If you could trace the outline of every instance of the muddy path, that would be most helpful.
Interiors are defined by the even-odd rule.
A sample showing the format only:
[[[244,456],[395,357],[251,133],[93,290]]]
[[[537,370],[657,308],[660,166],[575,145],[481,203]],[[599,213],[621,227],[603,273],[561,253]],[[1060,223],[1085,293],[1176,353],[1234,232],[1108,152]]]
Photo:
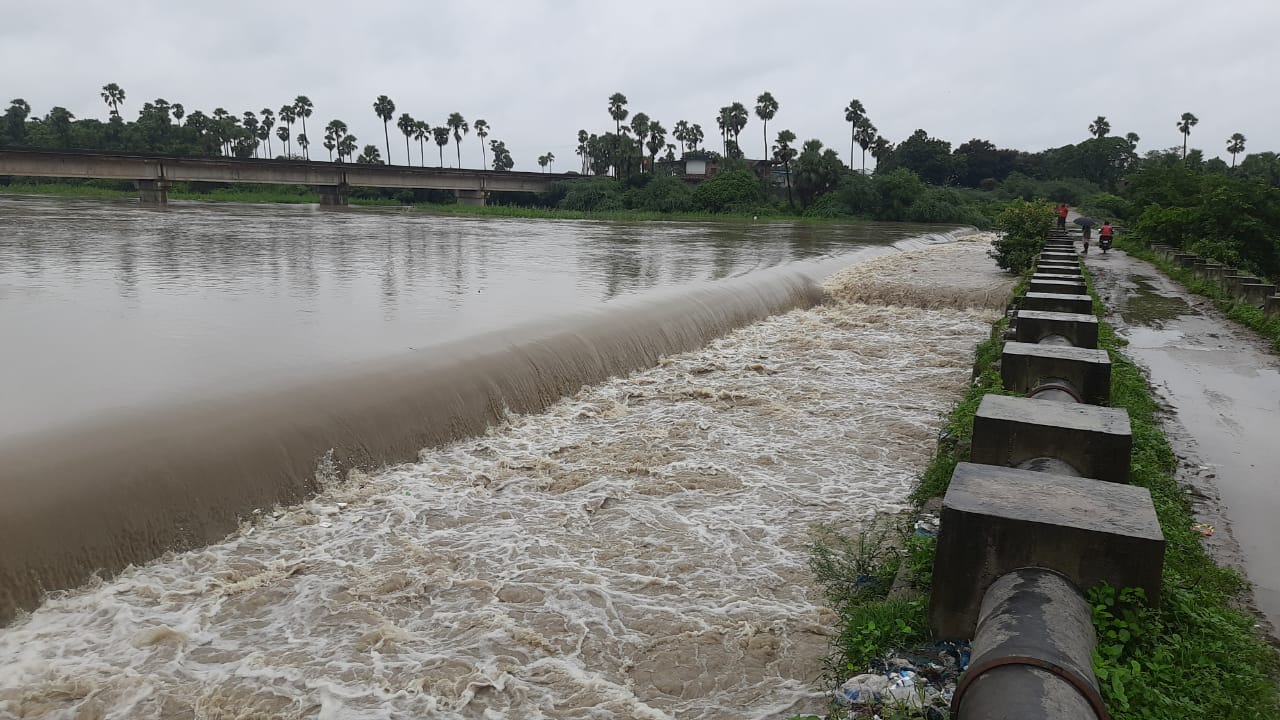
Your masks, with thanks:
[[[1150,264],[1116,250],[1104,255],[1095,250],[1084,258],[1118,333],[1130,342],[1127,353],[1148,372],[1150,381],[1168,411],[1163,422],[1179,461],[1178,478],[1194,504],[1199,521],[1212,525],[1216,531],[1204,541],[1216,560],[1241,569],[1254,585],[1254,611],[1261,617],[1274,640],[1280,615],[1280,474],[1280,359],[1271,353],[1257,335],[1227,319],[1211,303],[1171,281]]]

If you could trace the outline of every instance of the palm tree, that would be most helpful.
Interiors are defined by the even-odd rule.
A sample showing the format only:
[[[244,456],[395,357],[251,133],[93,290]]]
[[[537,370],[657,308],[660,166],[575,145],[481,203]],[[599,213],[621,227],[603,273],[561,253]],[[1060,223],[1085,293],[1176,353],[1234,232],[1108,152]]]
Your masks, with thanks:
[[[109,107],[111,116],[115,117],[119,117],[118,107],[126,98],[125,90],[116,83],[113,82],[103,86],[100,96]]]
[[[716,122],[719,130],[722,136],[722,154],[728,156],[728,148],[727,144],[730,127],[732,123],[731,114],[731,108],[728,106],[722,106],[718,113]]]
[[[284,146],[290,139],[290,128],[285,124],[281,124],[276,129],[276,136]],[[286,159],[290,159],[291,152],[286,149]]]
[[[686,138],[689,144],[691,150],[696,151],[698,147],[703,141],[705,137],[703,130],[700,124],[694,123],[689,128]]]
[[[376,145],[368,144],[364,147],[361,155],[355,160],[359,164],[383,164],[379,150]]]
[[[648,115],[642,112],[638,112],[632,118],[630,125],[636,140],[636,144],[639,148],[639,154],[643,159],[644,151],[644,142],[649,133],[651,121]],[[630,174],[630,145],[627,148],[627,156],[628,174]]]
[[[620,134],[620,125],[622,121],[626,119],[629,113],[626,107],[628,101],[625,95],[621,93],[614,93],[608,99],[609,104],[608,109],[609,114],[615,121],[615,133]]]
[[[1190,112],[1184,112],[1181,116],[1180,120],[1177,124],[1179,131],[1184,135],[1183,154],[1184,161],[1187,155],[1187,142],[1192,127],[1198,124],[1198,118]]]
[[[551,167],[555,160],[555,156],[553,152],[548,152],[546,156],[548,168],[548,173],[552,172],[551,171]]]
[[[431,137],[431,129],[428,123],[424,121],[416,121],[414,131],[414,139],[418,141],[420,145],[420,165],[425,168],[425,160],[424,141]]]
[[[301,120],[303,135],[306,135],[306,119],[312,116],[313,112],[313,105],[311,100],[305,95],[298,95],[294,102],[294,115]],[[304,158],[309,160],[309,154],[304,150]]]
[[[764,140],[765,150],[765,156],[769,157],[769,145],[767,137],[767,122],[774,118],[779,107],[778,103],[771,93],[767,91],[758,96],[755,108],[755,112],[757,116],[763,123],[763,129],[762,136]]]
[[[450,114],[447,123],[452,132],[455,142],[458,164],[458,168],[461,168],[460,153],[460,143],[463,136],[469,132],[469,127],[463,116],[459,113],[455,112]]]
[[[679,120],[673,127],[672,137],[680,143],[682,155],[686,150],[686,144],[690,127],[688,122],[684,120]]]
[[[338,145],[338,150],[340,158],[344,155],[350,162],[353,157],[358,144],[356,136],[349,134],[342,138]],[[376,146],[373,148],[376,150]]]
[[[333,162],[333,152],[336,146],[335,138],[330,135],[326,134],[324,140],[323,145],[329,152],[329,161]],[[299,136],[301,146],[301,138],[305,137],[305,133]]]
[[[774,160],[782,164],[786,174],[786,178],[789,206],[794,207],[794,203],[792,198],[790,165],[798,153],[792,145],[796,138],[795,134],[789,130],[783,130],[778,133],[772,156]]]
[[[172,114],[174,119],[177,124],[181,124],[182,119],[185,115],[185,109],[182,103],[174,103],[171,107]]]
[[[865,108],[859,99],[852,99],[845,109],[845,117],[846,121],[851,123],[851,138],[850,169],[853,170],[852,165],[853,149],[857,142],[856,134],[858,126],[862,124],[866,117]]]
[[[411,158],[409,144],[410,139],[417,129],[417,122],[407,113],[402,113],[397,122],[398,129],[404,134],[406,146],[406,165],[411,166]],[[388,164],[391,158],[388,154]]]
[[[647,144],[651,157],[651,173],[655,172],[656,168],[656,153],[665,146],[667,131],[658,121],[652,121],[649,126],[649,138]]]
[[[443,168],[443,148],[448,144],[450,133],[450,128],[441,126],[432,129],[433,138],[438,147],[440,164],[439,167]]]
[[[867,150],[874,144],[877,134],[877,128],[871,123],[864,118],[863,122],[855,129],[854,139],[862,151],[862,173],[866,174],[866,168],[865,159]]]
[[[329,122],[325,129],[325,145],[327,149],[331,142],[338,151],[338,158],[340,162],[344,154],[343,149],[342,142],[347,135],[348,129],[346,123],[338,119],[334,119]],[[331,152],[330,160],[332,161],[332,152],[333,148],[330,148]]]
[[[245,111],[243,114],[243,126],[248,133],[250,137],[258,137],[259,122],[253,111]],[[257,158],[257,143],[253,143],[253,156]]]
[[[293,105],[283,105],[278,113],[278,119],[283,123],[288,126],[289,132],[288,134],[292,134],[292,126],[298,117]],[[292,157],[291,144],[286,151],[286,155]]]
[[[545,173],[545,168],[547,168],[549,162],[548,155],[542,155],[537,158],[538,165],[543,168]]]
[[[264,108],[260,111],[261,117],[261,127],[259,131],[259,137],[263,139],[267,142],[267,154],[269,158],[273,154],[270,143],[271,131],[274,127],[276,118],[273,112],[270,108]]]
[[[894,145],[882,136],[877,135],[876,139],[872,144],[871,153],[876,160],[878,167],[888,159],[894,150]]]
[[[302,149],[304,153],[304,157],[306,152],[309,147],[309,139],[305,133],[300,133],[296,138],[299,145]]]
[[[1140,136],[1135,132],[1128,132],[1125,137],[1130,149],[1130,152],[1134,152],[1140,140]]]
[[[577,136],[578,144],[575,153],[581,157],[582,161],[581,175],[588,175],[588,147],[589,135],[585,129],[580,129]]]
[[[485,154],[485,139],[488,135],[489,127],[488,123],[483,119],[476,119],[473,124],[473,129],[477,135],[481,143],[482,155],[482,170],[487,166],[487,158]]]
[[[1233,159],[1232,164],[1233,170],[1236,164],[1236,157],[1238,153],[1244,152],[1245,148],[1246,139],[1244,135],[1238,132],[1232,134],[1227,143],[1227,151],[1232,154]]]
[[[376,114],[384,123],[384,137],[386,141],[387,155],[388,163],[391,158],[389,146],[389,137],[388,124],[393,116],[396,107],[393,101],[387,95],[379,95],[373,104],[373,108]]]
[[[1089,132],[1096,138],[1103,138],[1110,132],[1111,128],[1110,124],[1104,116],[1099,115],[1089,126]]]
[[[730,128],[733,134],[735,143],[740,146],[739,137],[740,133],[745,127],[749,119],[750,114],[742,103],[738,102],[733,102],[729,108],[729,112]]]

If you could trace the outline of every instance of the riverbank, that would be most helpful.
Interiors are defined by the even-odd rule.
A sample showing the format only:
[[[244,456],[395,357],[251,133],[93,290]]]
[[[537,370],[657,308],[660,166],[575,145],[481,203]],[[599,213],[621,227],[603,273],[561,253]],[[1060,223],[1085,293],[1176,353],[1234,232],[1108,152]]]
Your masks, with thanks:
[[[1132,483],[1150,489],[1167,543],[1161,608],[1145,611],[1124,593],[1094,589],[1090,594],[1099,643],[1095,667],[1110,711],[1115,719],[1270,718],[1280,712],[1276,682],[1278,667],[1275,651],[1263,641],[1252,616],[1238,608],[1248,604],[1248,588],[1237,573],[1216,564],[1202,545],[1203,535],[1193,527],[1199,519],[1181,480],[1179,457],[1172,449],[1154,393],[1142,371],[1122,350],[1128,343],[1104,319],[1099,344],[1112,357],[1112,406],[1127,409],[1133,433]],[[930,512],[924,510],[924,535],[907,522],[872,542],[862,535],[815,547],[815,570],[840,614],[838,643],[828,665],[833,683],[862,672],[890,654],[920,647],[928,638],[925,610],[932,583],[933,542],[928,532]],[[975,383],[952,411],[932,462],[919,480],[913,499],[925,509],[945,492],[956,464],[967,459],[976,409],[985,393],[1003,393],[998,369],[1005,319],[994,323],[990,338],[976,348]],[[836,557],[851,558],[831,572],[833,549]],[[1095,294],[1095,310],[1100,317],[1109,315]],[[886,578],[899,577],[893,594]],[[906,552],[885,552],[892,547],[904,548]]]
[[[394,199],[361,197],[354,193],[348,198],[351,206],[404,208],[430,215],[457,217],[607,221],[612,222],[715,222],[731,223],[780,222],[827,225],[865,224],[873,221],[855,217],[821,217],[763,209],[752,213],[670,212],[622,209],[618,210],[583,211],[516,205],[493,205],[477,206],[452,203],[417,202],[409,203]],[[250,189],[233,187],[216,189],[208,192],[195,192],[177,187],[168,191],[169,200],[226,203],[320,204],[320,195],[309,188],[282,186],[282,190],[257,187]],[[126,201],[137,200],[137,190],[107,187],[118,183],[90,181],[86,183],[20,183],[0,186],[0,195],[39,196]]]

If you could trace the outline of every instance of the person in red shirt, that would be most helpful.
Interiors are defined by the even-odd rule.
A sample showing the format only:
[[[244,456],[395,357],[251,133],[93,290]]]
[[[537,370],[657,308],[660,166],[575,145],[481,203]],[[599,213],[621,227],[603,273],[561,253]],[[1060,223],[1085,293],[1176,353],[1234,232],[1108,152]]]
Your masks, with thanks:
[[[1103,249],[1104,253],[1111,247],[1113,238],[1113,229],[1108,220],[1105,220],[1103,225],[1101,226],[1099,236],[1099,246]]]
[[[1066,222],[1069,211],[1068,206],[1064,203],[1060,203],[1057,208],[1058,222],[1058,229],[1065,230],[1066,228]]]

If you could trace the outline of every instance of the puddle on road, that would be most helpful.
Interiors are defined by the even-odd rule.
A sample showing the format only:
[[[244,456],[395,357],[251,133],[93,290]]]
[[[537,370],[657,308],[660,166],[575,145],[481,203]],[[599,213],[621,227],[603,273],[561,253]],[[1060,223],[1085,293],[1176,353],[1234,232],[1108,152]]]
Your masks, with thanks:
[[[1167,296],[1159,294],[1152,282],[1153,277],[1137,274],[1128,276],[1128,280],[1135,288],[1125,300],[1123,309],[1119,312],[1127,324],[1135,325],[1159,325],[1164,321],[1186,315],[1199,314],[1183,298],[1175,296]]]

